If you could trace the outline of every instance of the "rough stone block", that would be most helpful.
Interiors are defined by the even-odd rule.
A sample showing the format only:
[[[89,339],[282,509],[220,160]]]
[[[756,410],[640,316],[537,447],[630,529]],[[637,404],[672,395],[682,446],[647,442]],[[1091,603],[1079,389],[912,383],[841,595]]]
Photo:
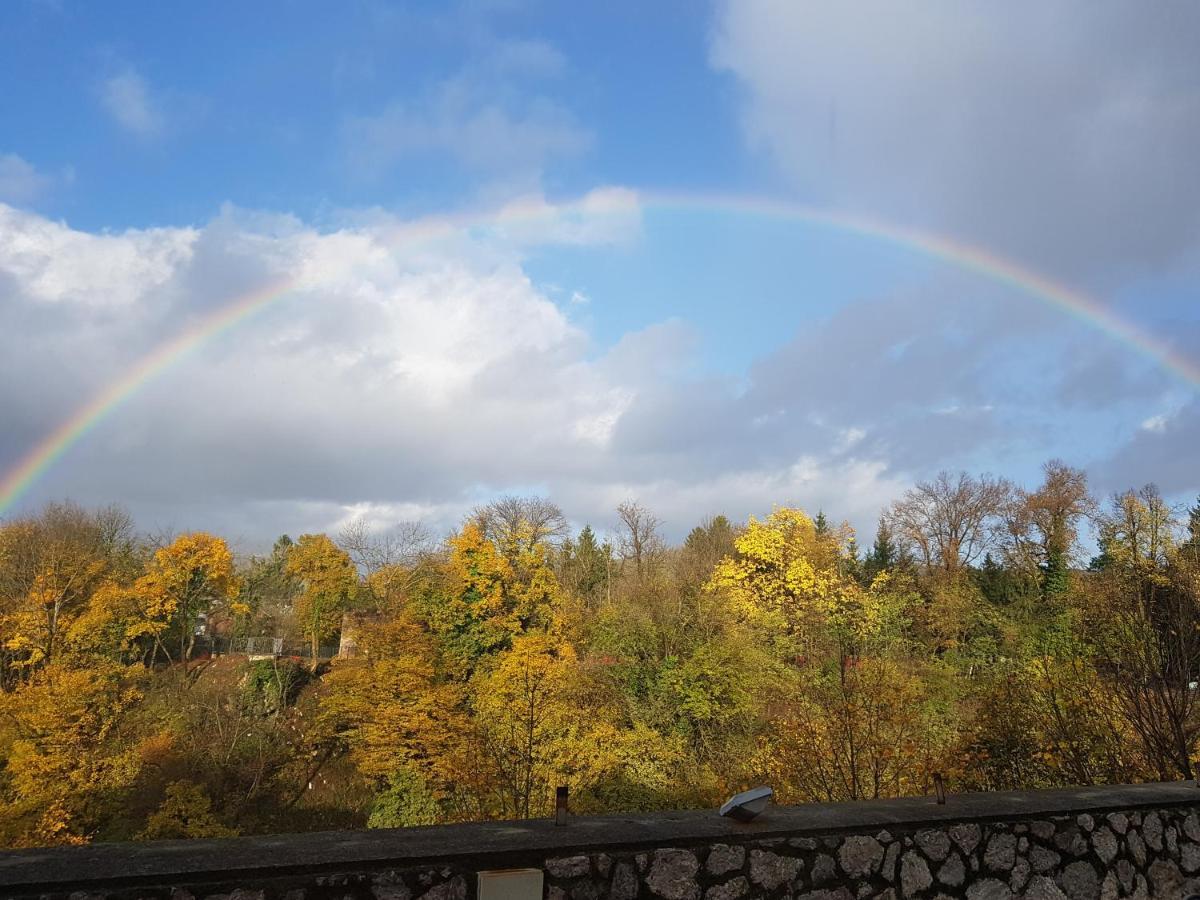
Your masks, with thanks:
[[[1096,871],[1090,862],[1084,861],[1076,861],[1067,865],[1057,880],[1059,885],[1065,894],[1072,900],[1098,900],[1100,880]]]
[[[1093,833],[1091,837],[1093,849],[1104,864],[1109,865],[1117,855],[1119,850],[1119,844],[1116,836],[1106,827],[1101,827]]]
[[[610,888],[610,900],[634,900],[638,893],[638,880],[633,865],[628,862],[620,862],[615,866]]]
[[[1048,821],[1037,821],[1030,824],[1030,831],[1038,838],[1042,840],[1050,840],[1054,835],[1056,830],[1054,824]]]
[[[1013,895],[1008,885],[996,879],[989,878],[978,881],[969,886],[966,892],[967,900],[1010,900]]]
[[[894,842],[887,847],[881,868],[881,875],[885,881],[892,882],[895,878],[895,870],[896,866],[902,846],[900,842]]]
[[[772,852],[755,849],[750,852],[749,870],[751,881],[768,891],[773,890],[795,878],[803,864],[802,860],[796,858],[780,856]]]
[[[1153,850],[1160,851],[1164,849],[1163,838],[1163,824],[1157,813],[1152,812],[1145,815],[1141,829],[1143,838],[1147,846]]]
[[[1146,864],[1147,858],[1146,847],[1139,833],[1135,830],[1130,830],[1126,836],[1126,844],[1130,855],[1136,865],[1140,868]]]
[[[1053,880],[1045,876],[1034,876],[1023,895],[1023,900],[1069,900]]]
[[[932,882],[932,877],[925,860],[915,852],[909,851],[904,853],[901,861],[900,884],[902,893],[906,897],[911,897],[931,886]]]
[[[1031,873],[1031,867],[1027,859],[1023,858],[1018,858],[1015,863],[1010,876],[1009,883],[1010,887],[1014,892],[1022,890],[1029,880]]]
[[[1184,879],[1178,867],[1173,861],[1160,859],[1150,865],[1147,873],[1153,896],[1165,898],[1182,897],[1182,890]]]
[[[820,854],[816,858],[813,864],[811,872],[811,881],[814,886],[820,886],[828,883],[832,881],[836,878],[836,865],[832,857],[824,854]]]
[[[884,855],[883,846],[874,838],[867,836],[852,836],[845,839],[838,851],[838,858],[843,871],[852,877],[859,877],[872,874],[879,869]],[[942,834],[943,840],[949,841]]]
[[[971,855],[979,844],[981,839],[981,828],[975,824],[959,824],[952,826],[949,830],[950,836],[966,855]]]
[[[1189,843],[1182,846],[1180,854],[1180,860],[1183,870],[1188,873],[1194,873],[1200,870],[1200,845],[1192,844]]]
[[[1191,813],[1183,820],[1183,831],[1187,838],[1193,841],[1200,843],[1200,818],[1195,813]]]
[[[433,887],[421,895],[422,900],[465,900],[467,893],[466,882],[464,877],[460,875]]]
[[[920,831],[916,835],[916,843],[920,850],[932,861],[939,862],[946,859],[950,849],[950,839],[946,831],[929,829]]]
[[[1007,871],[1011,869],[1015,861],[1016,855],[1016,839],[1014,835],[1006,833],[996,833],[989,839],[984,857],[984,862],[988,869],[995,871]]]
[[[740,876],[728,882],[711,887],[705,892],[705,900],[736,900],[747,895],[750,891],[749,884],[744,876]]]
[[[545,861],[545,869],[552,877],[564,879],[579,877],[590,873],[590,858],[584,854],[567,857],[553,858]]]
[[[713,875],[722,875],[733,870],[740,869],[744,864],[746,853],[745,847],[740,845],[715,844],[710,851],[706,863],[706,870]]]
[[[798,895],[794,900],[854,900],[853,896],[847,888],[843,887],[835,889],[823,889],[805,893]]]
[[[665,900],[696,900],[699,896],[699,888],[695,879],[700,865],[695,855],[687,850],[677,849],[655,850],[646,883],[653,893]]]
[[[1116,863],[1115,871],[1123,891],[1128,894],[1133,890],[1136,871],[1131,863],[1125,859],[1121,859]]]
[[[937,872],[937,880],[943,884],[955,887],[962,885],[965,879],[966,869],[962,857],[955,852],[940,866]]]
[[[1054,844],[1059,850],[1072,856],[1080,857],[1087,854],[1089,847],[1088,842],[1079,828],[1073,825],[1057,833],[1054,838]]]

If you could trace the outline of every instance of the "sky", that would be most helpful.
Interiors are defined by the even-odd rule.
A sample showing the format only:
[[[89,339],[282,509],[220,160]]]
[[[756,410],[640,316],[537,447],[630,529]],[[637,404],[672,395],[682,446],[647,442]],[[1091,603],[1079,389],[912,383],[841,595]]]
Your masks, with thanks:
[[[673,539],[713,513],[740,519],[789,503],[853,524],[868,540],[881,509],[915,482],[944,469],[994,473],[1034,487],[1042,462],[1056,457],[1085,468],[1099,496],[1152,481],[1180,504],[1200,491],[1200,5],[1079,0],[1018,4],[932,0],[919,4],[811,2],[393,3],[371,0],[180,4],[17,0],[0,5],[0,394],[0,484],[13,488],[0,515],[22,515],[53,499],[124,504],[147,530],[213,529],[254,550],[283,532],[334,531],[359,517],[375,528],[415,519],[442,533],[474,506],[504,492],[550,495],[575,524],[611,528],[617,503],[633,498],[654,510]],[[1088,299],[1089,316],[887,237],[907,229],[997,259]],[[20,468],[89,408],[100,411],[27,478]],[[267,300],[224,328],[212,324],[253,297]],[[878,222],[874,233],[830,223]],[[807,218],[763,212],[805,208]]]

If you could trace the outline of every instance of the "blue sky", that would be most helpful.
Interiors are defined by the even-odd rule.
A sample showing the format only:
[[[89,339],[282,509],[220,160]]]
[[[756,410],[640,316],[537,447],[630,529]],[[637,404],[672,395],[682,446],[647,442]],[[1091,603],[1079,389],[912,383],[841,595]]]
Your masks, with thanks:
[[[987,470],[1031,484],[1042,460],[1057,456],[1086,467],[1098,494],[1154,480],[1179,501],[1200,491],[1198,387],[1046,304],[883,242],[727,209],[688,212],[655,206],[655,194],[744,195],[875,217],[969,242],[1083,291],[1194,361],[1200,359],[1200,184],[1193,161],[1200,157],[1200,12],[1181,3],[1146,14],[1138,4],[1053,1],[1031,9],[937,0],[908,11],[813,2],[607,4],[311,2],[160,4],[14,0],[0,12],[0,294],[0,473],[136,360],[264,278],[298,278],[293,294],[134,395],[22,496],[21,510],[55,497],[125,502],[145,525],[217,527],[256,545],[283,530],[331,529],[359,515],[377,524],[413,517],[443,529],[490,493],[533,489],[553,494],[575,521],[608,525],[616,502],[634,496],[658,510],[673,535],[715,511],[741,518],[785,502],[825,509],[870,533],[879,509],[913,482],[946,467]],[[465,227],[431,244],[397,246],[387,235],[432,216],[501,210],[513,202],[546,208],[516,239]],[[616,216],[570,205],[587,197],[618,198]]]

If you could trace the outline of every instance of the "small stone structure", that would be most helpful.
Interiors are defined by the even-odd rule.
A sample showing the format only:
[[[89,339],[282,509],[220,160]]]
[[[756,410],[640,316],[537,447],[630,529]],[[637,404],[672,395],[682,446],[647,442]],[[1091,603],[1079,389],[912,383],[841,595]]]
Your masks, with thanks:
[[[952,795],[944,806],[925,798],[772,808],[751,823],[740,824],[706,811],[572,819],[564,828],[548,822],[492,823],[385,831],[338,832],[216,840],[100,845],[0,853],[0,896],[71,900],[157,898],[176,900],[318,900],[322,898],[370,898],[374,900],[476,900],[477,871],[529,867],[544,871],[544,900],[739,900],[754,897],[801,900],[890,900],[961,898],[968,900],[1116,900],[1120,898],[1183,900],[1200,893],[1200,789],[1192,782],[1047,791]]]

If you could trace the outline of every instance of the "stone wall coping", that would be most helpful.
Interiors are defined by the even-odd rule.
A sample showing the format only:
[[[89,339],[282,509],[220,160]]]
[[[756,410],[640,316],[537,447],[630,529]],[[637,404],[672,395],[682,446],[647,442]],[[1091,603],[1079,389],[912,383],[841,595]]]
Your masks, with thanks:
[[[887,829],[913,829],[964,822],[1014,821],[1064,815],[1200,805],[1200,789],[1194,781],[1011,792],[951,794],[944,806],[927,797],[769,807],[759,818],[745,825],[704,810],[572,818],[567,826],[557,827],[548,819],[387,829],[287,834],[220,839],[111,843],[0,852],[0,887],[8,894],[30,889],[61,891],[156,883],[226,881],[232,878],[255,878],[461,864],[477,870],[542,865],[544,859],[581,853],[662,848],[796,836],[831,835]]]

